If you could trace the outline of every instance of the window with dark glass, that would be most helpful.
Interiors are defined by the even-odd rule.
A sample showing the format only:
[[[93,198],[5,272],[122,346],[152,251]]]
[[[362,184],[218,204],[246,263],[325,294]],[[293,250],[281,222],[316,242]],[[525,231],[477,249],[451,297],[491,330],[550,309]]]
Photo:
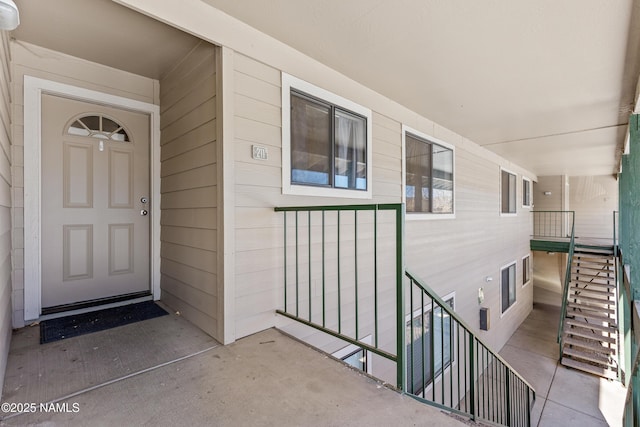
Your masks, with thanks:
[[[515,263],[501,270],[501,309],[502,313],[506,312],[516,301],[516,265]]]
[[[297,91],[291,91],[291,184],[358,190],[367,190],[367,127],[366,118],[335,105]]]
[[[516,175],[508,172],[502,169],[501,174],[501,213],[516,213]]]
[[[405,166],[405,181],[406,211],[417,213],[453,213],[453,150],[407,133],[405,137]]]
[[[522,184],[523,182],[522,197],[523,199],[522,203],[524,207],[531,207],[531,181],[527,179],[523,178]]]
[[[530,256],[525,256],[522,261],[523,277],[523,286],[529,282],[530,278]]]
[[[433,317],[430,309],[423,309],[421,314],[415,315],[406,323],[407,373],[409,380],[407,385],[410,393],[419,394],[454,361],[454,353],[451,347],[452,339],[451,335],[452,329],[450,315],[439,307],[434,307]],[[452,309],[454,305],[453,296],[445,301]],[[431,356],[433,354],[433,367],[434,373],[432,369]],[[431,349],[432,340],[434,344],[433,353]]]

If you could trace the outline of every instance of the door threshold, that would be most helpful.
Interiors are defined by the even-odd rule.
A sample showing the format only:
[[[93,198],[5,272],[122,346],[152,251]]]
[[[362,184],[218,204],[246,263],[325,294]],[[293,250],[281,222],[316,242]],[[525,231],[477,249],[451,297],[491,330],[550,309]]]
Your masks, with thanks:
[[[85,313],[137,303],[147,301],[153,300],[153,296],[148,292],[131,294],[110,298],[89,301],[81,303],[64,305],[46,308],[42,309],[43,314],[39,317],[38,321],[53,319],[73,315]]]

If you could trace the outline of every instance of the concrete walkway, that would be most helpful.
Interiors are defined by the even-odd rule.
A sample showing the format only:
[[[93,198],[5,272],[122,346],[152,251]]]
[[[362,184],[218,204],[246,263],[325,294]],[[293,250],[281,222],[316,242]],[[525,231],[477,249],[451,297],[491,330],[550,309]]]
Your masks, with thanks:
[[[14,333],[1,403],[35,403],[35,412],[24,414],[1,413],[0,425],[180,426],[208,426],[461,426],[462,422],[434,408],[397,393],[364,375],[272,329],[240,340],[230,346],[222,346],[179,316],[170,315],[113,329],[42,345],[38,341],[39,327],[25,328]]]
[[[533,311],[509,340],[500,353],[536,390],[536,401],[532,411],[532,426],[544,427],[567,426],[589,427],[594,426],[621,426],[626,390],[616,381],[607,380],[562,366],[558,361],[559,351],[556,339],[560,311],[559,307],[535,303]]]

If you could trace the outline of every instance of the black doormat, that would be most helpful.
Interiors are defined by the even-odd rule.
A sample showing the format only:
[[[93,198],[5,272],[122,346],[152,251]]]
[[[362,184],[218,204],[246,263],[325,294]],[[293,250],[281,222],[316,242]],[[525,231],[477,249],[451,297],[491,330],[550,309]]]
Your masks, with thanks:
[[[166,311],[151,301],[139,303],[87,313],[43,321],[40,324],[40,343],[43,344],[67,338],[91,333],[161,316],[169,314]]]

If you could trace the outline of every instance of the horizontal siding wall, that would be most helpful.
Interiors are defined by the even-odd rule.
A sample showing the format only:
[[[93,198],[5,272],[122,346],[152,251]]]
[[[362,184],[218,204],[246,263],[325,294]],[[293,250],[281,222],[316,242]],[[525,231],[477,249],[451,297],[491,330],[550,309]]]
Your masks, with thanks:
[[[458,135],[424,118],[409,115],[402,121],[396,118],[391,103],[389,112],[383,107],[373,109],[373,200],[355,201],[347,199],[282,195],[281,74],[279,70],[235,52],[234,58],[235,206],[235,270],[235,309],[236,339],[279,324],[274,310],[283,306],[283,213],[273,213],[274,206],[323,205],[357,203],[399,203],[402,195],[402,124],[407,125],[455,146],[455,162],[456,215],[455,219],[408,220],[406,224],[406,264],[442,296],[455,291],[456,309],[471,326],[478,327],[480,306],[491,309],[491,331],[481,333],[481,337],[499,349],[532,309],[532,286],[522,287],[521,258],[529,253],[529,237],[532,231],[530,209],[521,207],[521,177],[532,175],[488,152]],[[518,211],[516,216],[500,216],[500,166],[518,172]],[[500,267],[516,261],[517,269],[517,303],[502,317],[500,310]],[[285,329],[331,352],[345,345],[295,324],[289,324]],[[394,341],[393,293],[390,293],[384,309],[386,341]],[[254,143],[268,149],[268,160],[253,160],[251,148]],[[347,96],[333,88],[329,77],[312,82],[341,96]],[[363,93],[361,98],[349,99],[368,108],[369,93]],[[484,288],[485,301],[478,304],[478,290]],[[373,267],[369,265],[358,265],[364,271]],[[348,89],[357,93],[357,86]]]
[[[77,58],[27,43],[13,40],[10,44],[12,60],[11,64],[13,77],[11,86],[12,100],[11,110],[13,138],[11,148],[11,163],[12,183],[11,196],[13,200],[12,219],[12,275],[13,327],[24,327],[24,158],[31,153],[24,153],[24,76],[27,75],[141,101],[158,105],[158,88],[157,81]]]
[[[12,327],[12,308],[11,295],[12,291],[11,270],[12,253],[11,242],[11,211],[12,207],[11,192],[12,179],[11,174],[11,98],[10,94],[11,86],[10,58],[9,37],[7,31],[1,31],[0,36],[0,195],[0,327],[0,396],[1,396],[10,344]]]
[[[618,210],[618,183],[616,178],[612,175],[605,176],[569,177],[570,196],[569,203],[570,209],[576,211],[576,236],[583,238],[594,238],[611,240],[613,236],[613,212]]]
[[[217,221],[216,96],[216,76],[215,47],[203,41],[169,73],[160,80],[161,132],[161,185],[162,201],[161,232],[161,278],[162,300],[190,321],[214,337],[218,338]]]

